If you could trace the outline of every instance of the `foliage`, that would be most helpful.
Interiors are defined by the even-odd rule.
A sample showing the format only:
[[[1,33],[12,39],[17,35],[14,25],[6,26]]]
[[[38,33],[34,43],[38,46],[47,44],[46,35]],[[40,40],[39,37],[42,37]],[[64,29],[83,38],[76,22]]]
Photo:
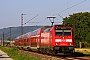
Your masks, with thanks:
[[[86,36],[85,41],[90,43],[90,31]]]
[[[9,37],[6,39],[9,41],[12,39]]]
[[[83,42],[82,43],[82,48],[85,47],[85,48],[89,48],[90,47],[90,43],[85,41]]]
[[[79,13],[74,13],[73,15],[69,15],[69,17],[64,18],[63,21],[63,25],[68,26],[72,26],[74,32],[75,42],[76,43],[78,43],[80,40],[82,42],[86,41],[88,45],[89,42],[90,44],[90,42],[89,38],[90,38],[89,35],[90,37],[90,34],[87,33],[90,33],[90,12],[81,12]],[[78,47],[78,44],[76,44],[76,47]],[[89,44],[88,47],[90,46]],[[77,40],[77,41],[76,42],[76,40]],[[85,46],[84,45],[84,47],[85,47]]]
[[[9,48],[0,46],[0,49],[7,53],[13,60],[40,60],[38,59],[33,57],[27,56],[21,53],[20,52],[17,48],[13,47],[14,48]]]

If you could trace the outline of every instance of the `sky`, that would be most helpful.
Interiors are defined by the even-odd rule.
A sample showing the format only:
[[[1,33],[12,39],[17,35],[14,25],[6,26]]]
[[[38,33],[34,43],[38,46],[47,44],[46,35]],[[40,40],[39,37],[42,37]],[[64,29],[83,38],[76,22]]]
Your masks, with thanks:
[[[51,25],[51,24],[50,20],[54,20],[53,19],[47,19],[48,16],[55,16],[56,18],[54,19],[55,24],[61,24],[63,20],[62,18],[64,18],[68,16],[74,14],[72,13],[86,12],[90,12],[90,0],[0,0],[0,29],[11,27],[14,27],[21,26],[21,15],[22,13],[27,15],[23,15],[23,22],[24,26],[34,26],[32,25],[37,26],[37,25],[41,26],[46,25]],[[27,22],[29,23],[26,23]],[[24,24],[25,23],[27,24]]]

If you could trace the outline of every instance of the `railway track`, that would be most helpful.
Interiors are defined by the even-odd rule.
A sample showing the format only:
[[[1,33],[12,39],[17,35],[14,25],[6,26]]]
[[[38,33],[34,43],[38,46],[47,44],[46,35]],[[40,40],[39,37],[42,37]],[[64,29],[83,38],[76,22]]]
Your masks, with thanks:
[[[76,53],[72,55],[67,56],[59,55],[59,54],[55,56],[47,55],[48,54],[43,54],[35,52],[26,51],[22,50],[19,50],[24,54],[25,54],[29,56],[33,56],[42,60],[90,60],[90,56],[84,55],[85,54]]]

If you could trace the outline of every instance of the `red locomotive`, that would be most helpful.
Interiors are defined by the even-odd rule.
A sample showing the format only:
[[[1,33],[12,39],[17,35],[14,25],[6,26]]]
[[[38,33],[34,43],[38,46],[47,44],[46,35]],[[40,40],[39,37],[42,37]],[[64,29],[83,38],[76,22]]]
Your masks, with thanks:
[[[47,26],[41,28],[28,33],[23,35],[23,36],[24,37],[20,36],[15,40],[15,45],[20,48],[27,49],[34,51],[37,51],[43,53],[51,54],[64,53],[74,53],[74,37],[72,28],[70,27],[59,25],[54,25],[53,27]]]

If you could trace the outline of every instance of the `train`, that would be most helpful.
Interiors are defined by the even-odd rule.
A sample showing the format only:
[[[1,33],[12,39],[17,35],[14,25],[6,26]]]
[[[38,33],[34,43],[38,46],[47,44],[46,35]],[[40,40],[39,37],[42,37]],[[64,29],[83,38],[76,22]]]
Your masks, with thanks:
[[[20,49],[26,49],[32,51],[34,51],[42,53],[55,55],[56,54],[61,53],[65,54],[70,53],[70,54],[74,53],[74,36],[72,27],[68,26],[58,25],[53,25],[55,26],[50,27],[52,26],[45,26],[35,30],[31,32],[29,32],[20,36],[18,36],[15,40],[15,46]]]

